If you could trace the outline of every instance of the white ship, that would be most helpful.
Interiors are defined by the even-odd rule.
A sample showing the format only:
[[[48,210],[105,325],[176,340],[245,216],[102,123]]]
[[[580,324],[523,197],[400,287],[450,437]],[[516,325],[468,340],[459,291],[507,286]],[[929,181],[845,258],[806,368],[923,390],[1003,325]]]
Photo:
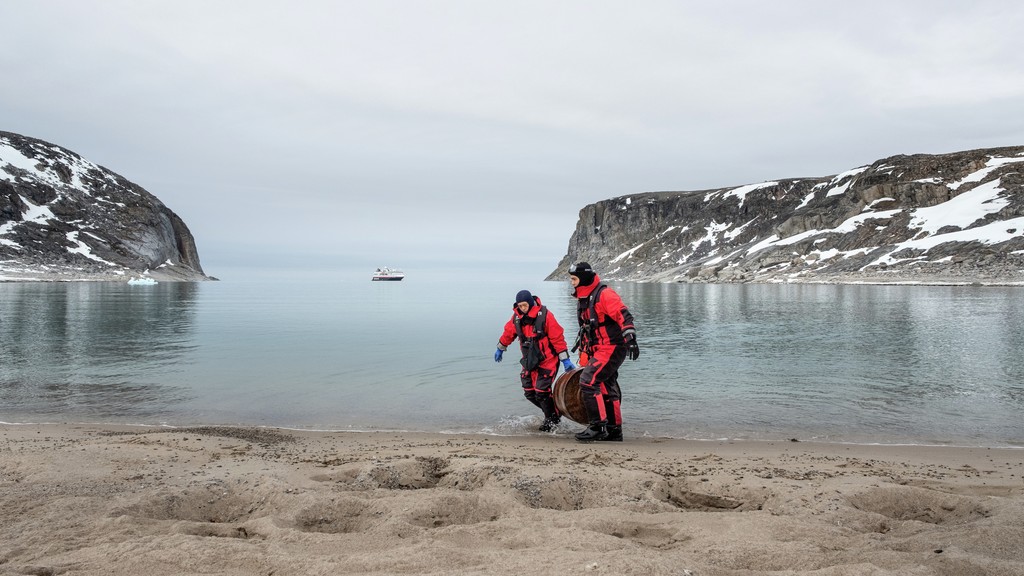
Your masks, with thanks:
[[[377,268],[372,277],[372,281],[400,281],[404,279],[405,275],[401,270],[385,267]]]

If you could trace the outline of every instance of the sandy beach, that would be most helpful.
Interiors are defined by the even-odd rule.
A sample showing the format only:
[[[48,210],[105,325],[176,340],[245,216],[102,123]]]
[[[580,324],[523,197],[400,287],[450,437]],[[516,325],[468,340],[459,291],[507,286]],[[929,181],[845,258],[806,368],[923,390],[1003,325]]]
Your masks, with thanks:
[[[1024,575],[1024,449],[868,446],[795,442],[703,442],[641,438],[618,443],[577,444],[568,434],[510,437],[400,433],[300,432],[259,428],[174,428],[67,425],[0,425],[0,575],[179,574],[453,574],[880,575]]]

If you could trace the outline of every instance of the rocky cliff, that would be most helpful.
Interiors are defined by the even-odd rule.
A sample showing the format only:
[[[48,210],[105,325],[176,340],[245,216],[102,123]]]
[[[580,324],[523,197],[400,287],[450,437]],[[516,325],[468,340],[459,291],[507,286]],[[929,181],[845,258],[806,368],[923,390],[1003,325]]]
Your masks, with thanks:
[[[157,198],[139,186],[67,149],[40,140],[0,131],[0,280],[115,280],[144,275],[157,280],[210,280],[203,272],[193,236],[183,221]]]
[[[568,264],[582,260],[592,263],[604,279],[665,282],[817,282],[1024,283],[1024,146],[976,150],[938,155],[903,155],[883,159],[834,176],[790,179],[704,191],[642,193],[598,202],[582,209],[566,255],[548,279],[563,279]]]

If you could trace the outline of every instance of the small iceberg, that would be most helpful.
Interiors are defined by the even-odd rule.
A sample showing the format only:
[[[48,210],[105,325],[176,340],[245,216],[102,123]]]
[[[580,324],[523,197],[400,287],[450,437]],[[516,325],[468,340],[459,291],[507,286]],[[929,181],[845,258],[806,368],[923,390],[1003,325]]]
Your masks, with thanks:
[[[154,285],[158,283],[155,279],[147,277],[138,278],[132,277],[126,282],[130,285]]]

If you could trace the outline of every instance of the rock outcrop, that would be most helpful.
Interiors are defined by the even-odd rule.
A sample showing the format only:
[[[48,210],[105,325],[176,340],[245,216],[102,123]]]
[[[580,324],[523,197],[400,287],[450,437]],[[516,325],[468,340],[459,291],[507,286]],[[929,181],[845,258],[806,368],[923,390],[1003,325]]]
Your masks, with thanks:
[[[790,179],[706,191],[642,193],[599,202],[583,208],[567,253],[549,279],[564,278],[568,264],[582,260],[592,263],[604,279],[663,282],[815,282],[1024,283],[1024,147],[1008,147],[935,155],[904,155],[888,158],[834,176]]]
[[[209,280],[202,270],[194,238],[182,219],[146,190],[113,172],[86,160],[70,150],[37,139],[0,131],[0,280],[126,280],[134,275],[167,281]]]

